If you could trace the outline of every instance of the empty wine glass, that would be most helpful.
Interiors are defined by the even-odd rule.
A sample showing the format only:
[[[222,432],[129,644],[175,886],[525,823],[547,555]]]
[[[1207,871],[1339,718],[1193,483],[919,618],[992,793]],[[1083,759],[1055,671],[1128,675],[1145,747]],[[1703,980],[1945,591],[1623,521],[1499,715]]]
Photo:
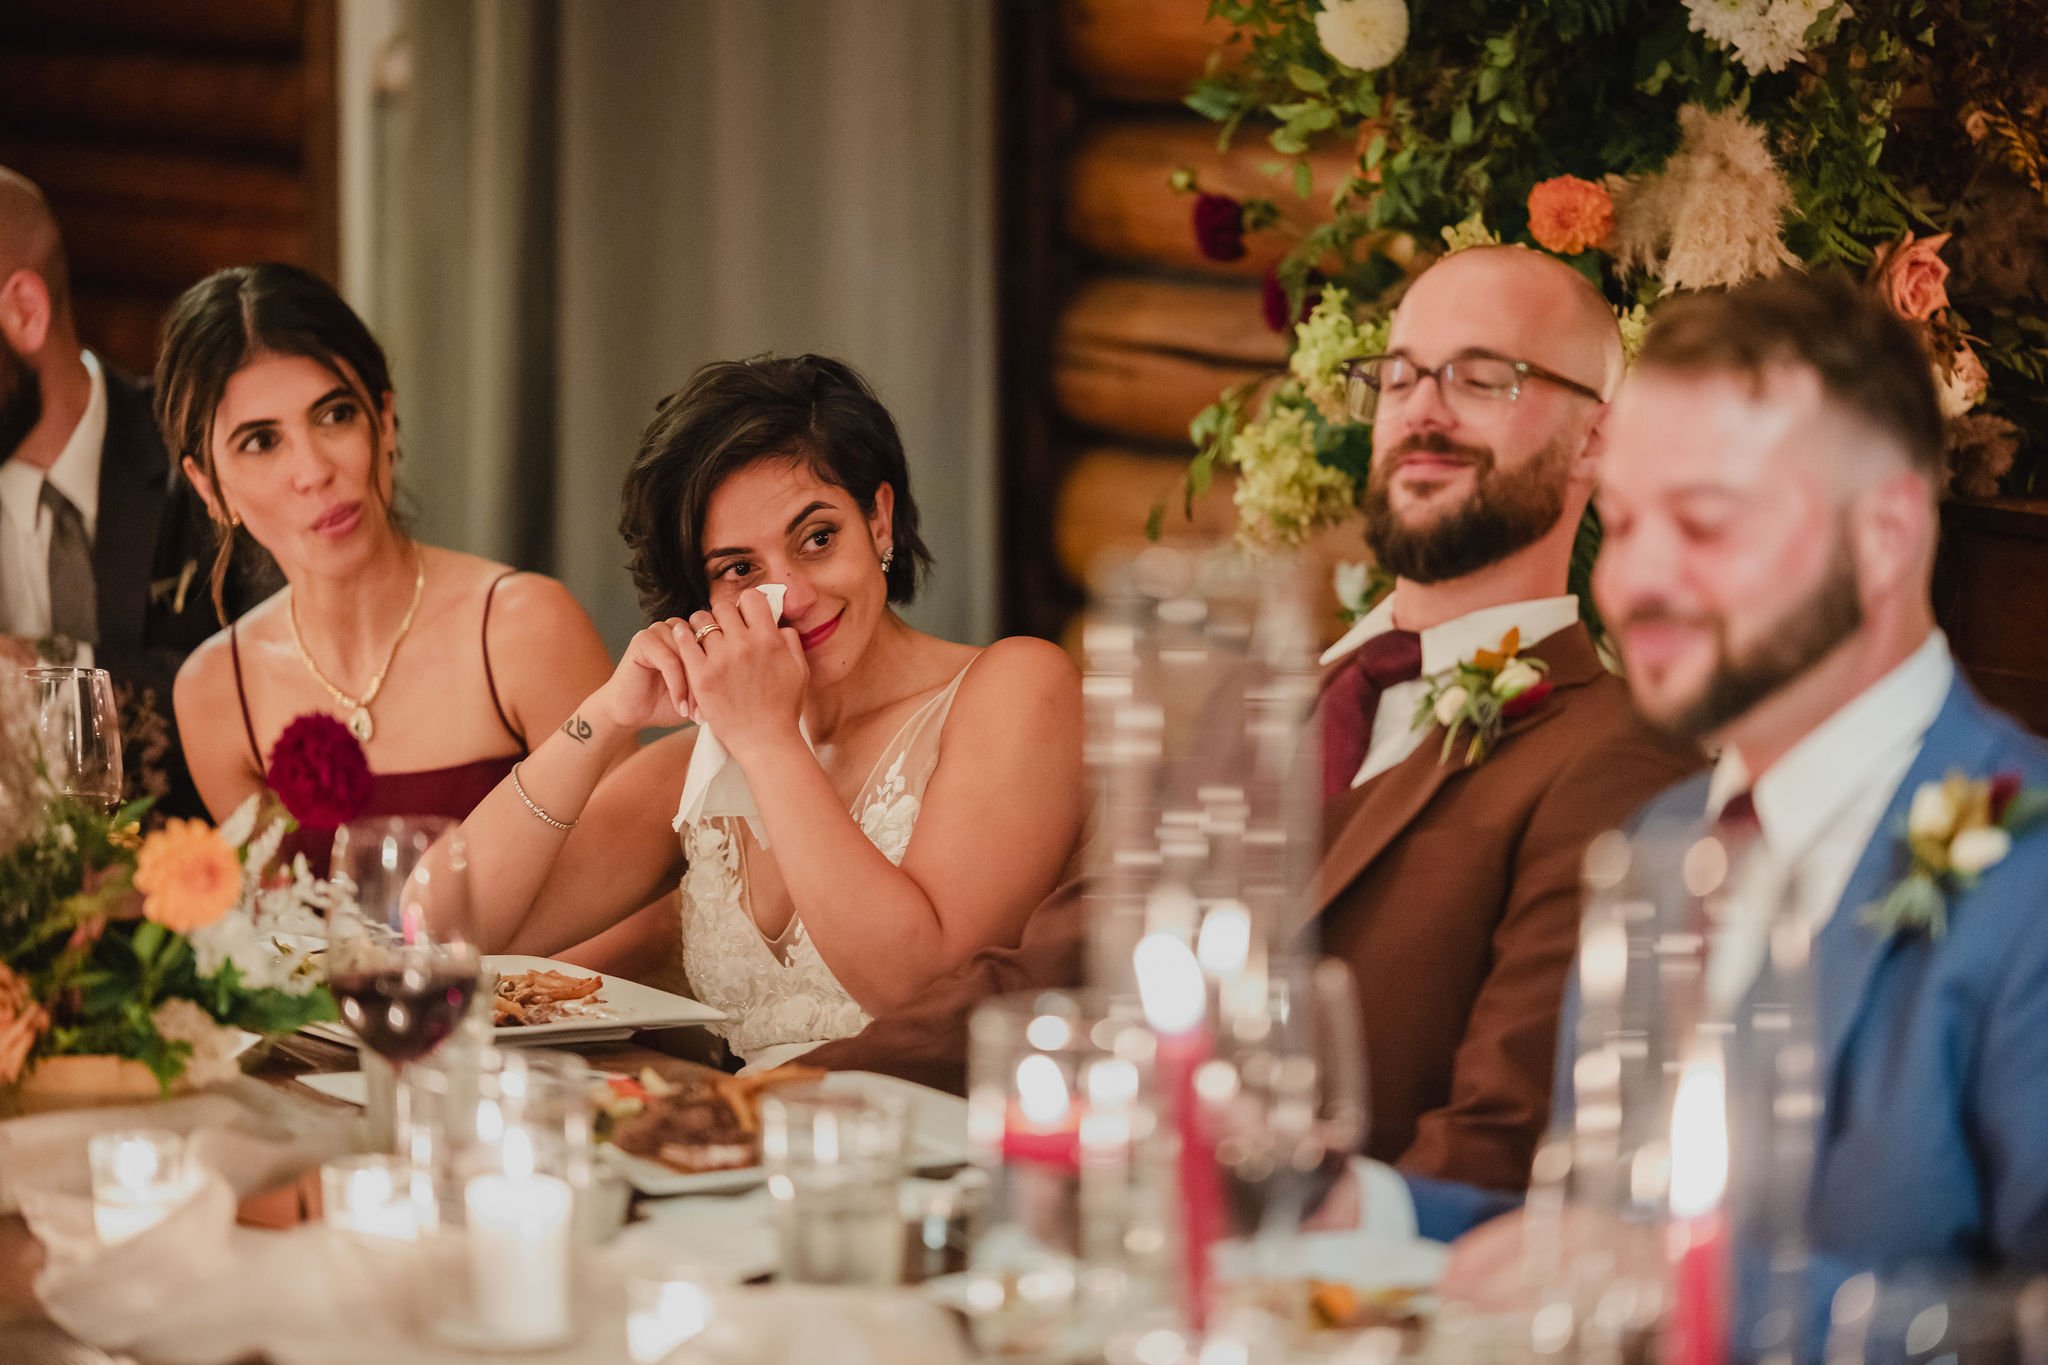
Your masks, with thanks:
[[[406,1064],[431,1054],[456,1030],[476,993],[482,962],[471,927],[466,849],[456,821],[435,817],[394,817],[353,822],[336,831],[331,876],[347,895],[329,920],[328,985],[365,1050],[401,1072]],[[371,1085],[370,1123],[373,1144],[388,1149],[394,1142],[397,1116],[392,1112],[394,1086]],[[365,1074],[376,1070],[366,1056]]]
[[[119,808],[124,790],[121,736],[111,677],[105,670],[64,666],[25,669],[35,693],[38,741],[52,791],[110,813]]]

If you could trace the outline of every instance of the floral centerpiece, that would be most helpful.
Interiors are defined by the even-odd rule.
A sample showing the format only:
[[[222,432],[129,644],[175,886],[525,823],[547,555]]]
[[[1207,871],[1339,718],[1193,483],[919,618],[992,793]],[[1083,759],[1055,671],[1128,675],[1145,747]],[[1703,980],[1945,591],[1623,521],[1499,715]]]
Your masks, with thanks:
[[[1336,403],[1336,364],[1384,344],[1386,318],[1408,280],[1443,252],[1500,241],[1558,255],[1604,291],[1632,355],[1659,303],[1677,292],[1725,287],[1792,263],[1855,269],[1922,335],[1944,399],[1952,492],[2038,491],[2048,475],[2048,139],[2048,0],[1546,0],[1453,0],[1411,10],[1405,0],[1211,0],[1209,12],[1235,29],[1186,103],[1220,125],[1224,145],[1256,128],[1278,154],[1276,195],[1311,193],[1310,148],[1332,142],[1354,153],[1324,222],[1297,240],[1266,284],[1267,321],[1292,335],[1293,355],[1286,378],[1227,392],[1195,421],[1188,493],[1199,494],[1219,463],[1237,469],[1240,539],[1255,545],[1292,545],[1351,514],[1364,477],[1370,435]],[[1194,171],[1178,171],[1174,183],[1195,195],[1192,226],[1201,249],[1222,260],[1244,254],[1243,236],[1283,222],[1274,199],[1240,201],[1202,191]],[[1592,521],[1581,536],[1581,567],[1598,546]]]
[[[110,813],[50,791],[34,741],[27,692],[17,675],[0,673],[0,1087],[11,1086],[58,1058],[113,1057],[142,1065],[164,1092],[232,1077],[247,1033],[273,1036],[337,1015],[333,1000],[290,936],[325,933],[320,918],[337,894],[331,884],[311,876],[303,858],[278,868],[276,856],[293,822],[266,795],[253,796],[216,830],[199,821],[173,820],[145,836],[139,827],[147,798]]]

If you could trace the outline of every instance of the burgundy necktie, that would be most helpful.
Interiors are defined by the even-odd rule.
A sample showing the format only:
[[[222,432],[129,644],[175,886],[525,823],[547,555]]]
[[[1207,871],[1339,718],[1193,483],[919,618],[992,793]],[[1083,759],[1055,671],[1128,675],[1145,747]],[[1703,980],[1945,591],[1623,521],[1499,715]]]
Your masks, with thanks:
[[[1747,788],[1731,797],[1723,806],[1714,820],[1714,831],[1729,848],[1731,854],[1744,847],[1761,833],[1760,819],[1752,791]]]
[[[1348,789],[1362,764],[1369,747],[1380,697],[1387,688],[1421,676],[1422,650],[1418,632],[1391,629],[1369,639],[1340,663],[1321,694],[1323,793],[1326,800]]]

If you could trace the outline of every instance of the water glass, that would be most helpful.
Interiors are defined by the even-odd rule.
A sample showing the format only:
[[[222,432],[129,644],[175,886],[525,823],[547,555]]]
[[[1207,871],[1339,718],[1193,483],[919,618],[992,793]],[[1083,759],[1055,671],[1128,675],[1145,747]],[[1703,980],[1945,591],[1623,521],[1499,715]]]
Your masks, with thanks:
[[[122,745],[112,679],[106,670],[71,667],[40,667],[23,670],[34,691],[40,751],[53,791],[109,813],[120,807],[124,789]]]
[[[895,1285],[901,1277],[905,1239],[898,1195],[906,1163],[908,1107],[899,1097],[809,1087],[781,1090],[761,1100],[763,1158],[774,1207],[782,1280],[805,1284],[879,1286]]]

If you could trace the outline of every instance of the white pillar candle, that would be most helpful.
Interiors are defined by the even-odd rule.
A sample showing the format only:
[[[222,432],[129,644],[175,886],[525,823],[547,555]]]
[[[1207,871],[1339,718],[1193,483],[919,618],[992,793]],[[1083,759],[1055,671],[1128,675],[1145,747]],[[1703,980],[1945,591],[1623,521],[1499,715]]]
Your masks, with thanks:
[[[504,1173],[474,1176],[465,1187],[468,1250],[477,1327],[487,1336],[502,1343],[542,1343],[566,1338],[570,1329],[570,1253],[573,1192],[565,1180],[532,1173],[531,1141],[520,1128],[506,1132]]]
[[[184,1157],[183,1137],[175,1132],[155,1130],[104,1133],[89,1139],[88,1150],[93,1192],[95,1231],[103,1244],[112,1245],[132,1239],[165,1219],[190,1195],[191,1186]]]

